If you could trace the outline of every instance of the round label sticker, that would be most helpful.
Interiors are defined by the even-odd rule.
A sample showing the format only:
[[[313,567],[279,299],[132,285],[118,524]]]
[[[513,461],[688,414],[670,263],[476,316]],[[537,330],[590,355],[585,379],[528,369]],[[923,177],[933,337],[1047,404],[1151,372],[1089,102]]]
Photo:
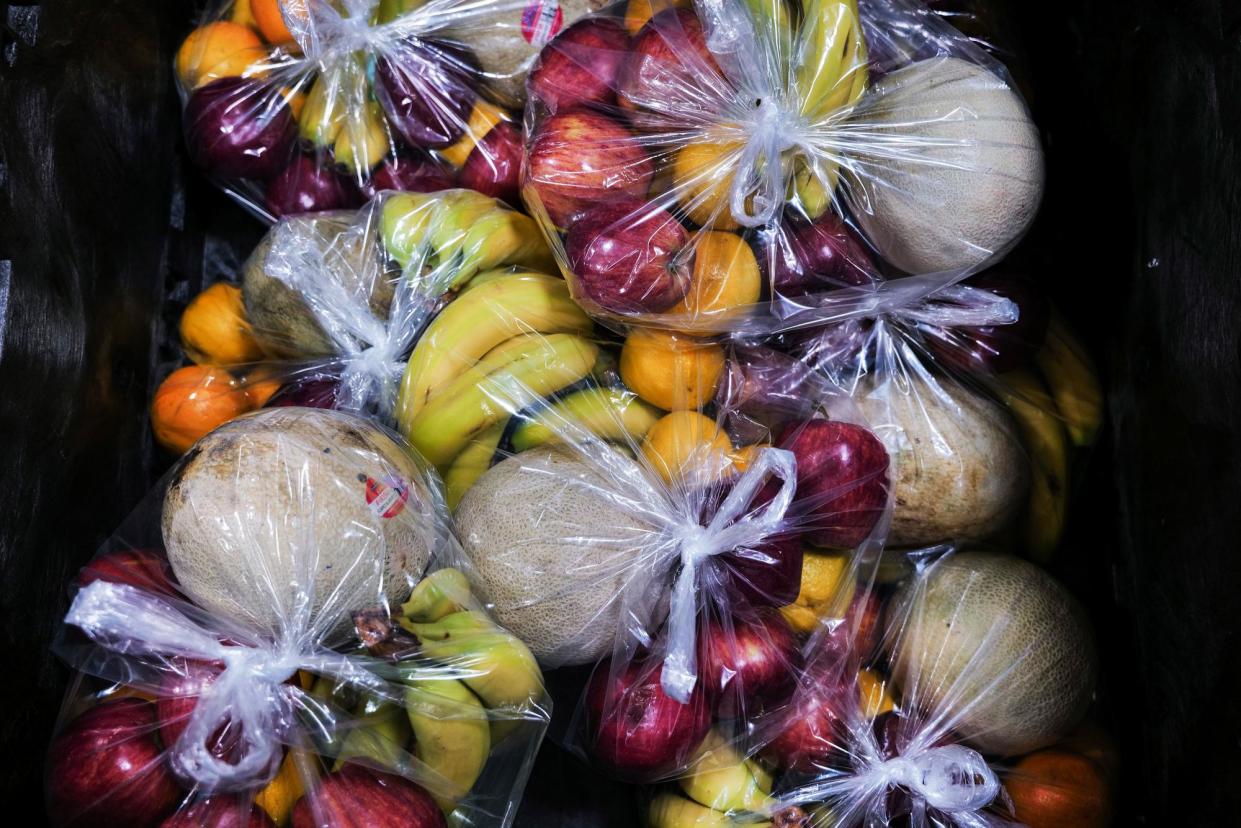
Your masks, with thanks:
[[[533,0],[523,10],[521,18],[521,27],[524,38],[534,46],[541,47],[553,38],[563,27],[563,13],[557,0]]]
[[[367,504],[374,513],[385,519],[389,519],[396,516],[404,509],[409,497],[408,486],[396,479],[386,483],[367,476],[365,480],[365,495]]]

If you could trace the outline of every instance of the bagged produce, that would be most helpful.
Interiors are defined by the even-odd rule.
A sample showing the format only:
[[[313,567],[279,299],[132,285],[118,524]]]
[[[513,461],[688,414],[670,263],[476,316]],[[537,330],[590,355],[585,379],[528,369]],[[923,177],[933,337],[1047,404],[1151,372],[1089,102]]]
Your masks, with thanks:
[[[1081,609],[1063,587],[1035,565],[1005,553],[936,548],[905,556],[903,574],[896,578],[861,556],[844,576],[835,597],[836,619],[823,625],[807,647],[805,665],[788,705],[758,726],[749,752],[720,753],[673,786],[653,793],[647,810],[652,827],[747,824],[823,826],[1106,826],[1109,821],[1114,752],[1107,737],[1081,720],[1091,702],[1098,665],[1091,632]]]
[[[621,326],[652,325],[692,332],[771,332],[840,318],[872,301],[866,287],[878,276],[917,275],[924,296],[994,263],[1010,249],[1031,223],[1042,195],[1043,159],[1036,128],[1002,68],[988,53],[912,0],[666,0],[629,0],[580,20],[548,43],[528,77],[527,140],[522,195],[548,237],[578,301],[597,317]]]
[[[358,207],[380,190],[435,191],[461,185],[516,203],[521,150],[520,117],[511,114],[524,103],[524,74],[542,44],[564,25],[590,9],[590,0],[469,0],[229,0],[214,7],[178,49],[175,70],[184,108],[186,142],[192,159],[242,205],[267,222],[288,214]]]
[[[363,210],[292,217],[279,221],[257,246],[238,275],[239,284],[216,283],[189,303],[180,320],[180,335],[187,355],[195,363],[173,372],[155,392],[151,420],[159,443],[179,454],[220,423],[264,405],[304,405],[356,411],[390,423],[405,362],[426,323],[474,281],[512,270],[552,271],[553,262],[531,220],[495,200],[472,191],[454,189],[432,194],[384,192]],[[549,293],[560,295],[578,327],[589,329],[591,320],[571,303],[563,279],[548,276],[539,281]]]
[[[175,826],[261,826],[510,824],[550,713],[539,667],[527,647],[485,612],[486,596],[453,535],[437,479],[402,441],[372,422],[335,411],[283,407],[250,414],[224,425],[199,441],[81,571],[55,650],[76,672],[49,754],[46,781],[48,813],[54,825]]]
[[[806,558],[829,567],[882,531],[888,497],[888,456],[880,440],[852,414],[847,395],[836,409],[826,394],[810,402],[798,397],[759,421],[716,404],[734,354],[719,343],[695,344],[665,359],[665,350],[627,341],[617,357],[611,344],[582,332],[557,332],[514,323],[520,277],[504,276],[468,290],[432,322],[411,357],[398,402],[400,430],[445,476],[463,549],[488,591],[497,620],[528,644],[544,668],[589,671],[577,710],[565,724],[567,744],[610,775],[639,782],[671,777],[713,744],[736,744],[758,713],[783,706],[801,657],[800,629],[779,610],[797,599]],[[511,301],[483,299],[471,308],[471,294],[491,288]]]

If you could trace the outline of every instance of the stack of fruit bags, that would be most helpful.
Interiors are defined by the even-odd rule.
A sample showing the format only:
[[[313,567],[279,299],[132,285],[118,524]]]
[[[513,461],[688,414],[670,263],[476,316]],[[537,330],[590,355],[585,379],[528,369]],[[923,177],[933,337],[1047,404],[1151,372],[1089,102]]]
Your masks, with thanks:
[[[171,373],[156,390],[151,411],[153,429],[160,444],[178,454],[221,423],[266,404],[335,407],[390,421],[409,353],[431,316],[473,285],[505,277],[505,285],[525,284],[523,312],[539,325],[560,324],[589,330],[591,322],[571,301],[563,278],[539,275],[554,271],[554,262],[530,219],[502,203],[473,191],[453,189],[431,194],[385,192],[360,211],[336,211],[284,218],[272,227],[245,263],[237,285],[220,281],[194,298],[184,310],[179,325],[182,344],[192,364]],[[488,287],[493,300],[517,306],[511,287]]]
[[[377,192],[387,189],[427,192],[459,185],[516,203],[521,154],[520,113],[526,70],[541,46],[564,25],[590,9],[588,0],[540,3],[518,0],[227,0],[210,11],[179,49],[175,70],[185,110],[185,139],[192,159],[243,206],[268,221],[290,213],[358,207]]]
[[[378,425],[340,412],[286,408],[258,412],[228,423],[198,442],[80,573],[56,650],[77,672],[50,752],[47,785],[49,815],[55,825],[182,826],[365,825],[415,827],[509,824],[550,714],[541,674],[530,650],[485,611],[487,598],[454,537],[438,481],[410,449]]]

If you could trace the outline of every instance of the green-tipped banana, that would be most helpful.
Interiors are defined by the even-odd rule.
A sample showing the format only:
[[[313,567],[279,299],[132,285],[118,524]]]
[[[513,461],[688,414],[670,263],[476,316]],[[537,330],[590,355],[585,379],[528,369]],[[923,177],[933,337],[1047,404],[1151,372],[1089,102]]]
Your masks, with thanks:
[[[450,614],[466,609],[471,603],[470,585],[465,575],[455,568],[443,568],[430,574],[419,582],[413,590],[410,597],[402,606],[402,613],[412,621],[420,623],[435,622]]]
[[[742,824],[723,812],[712,809],[672,792],[663,792],[655,795],[648,808],[647,817],[650,828],[733,828]],[[768,821],[743,823],[748,828],[771,828],[772,823]]]
[[[537,412],[520,422],[513,431],[511,443],[514,452],[519,453],[557,439],[558,433],[568,428],[577,428],[607,440],[628,439],[637,445],[663,413],[624,388],[589,387],[571,393],[553,402],[546,410]]]
[[[472,691],[460,681],[452,679],[416,679],[408,682],[405,697],[405,706],[409,724],[414,732],[416,757],[439,776],[428,787],[440,808],[447,813],[471,790],[486,764],[491,747],[490,727],[486,710]]]
[[[367,106],[364,117],[360,119],[346,119],[336,136],[333,146],[333,157],[336,163],[343,165],[356,177],[365,176],[387,156],[391,149],[388,127],[377,104],[372,103]]]
[[[485,359],[453,380],[411,421],[403,405],[398,407],[398,424],[401,431],[427,460],[441,470],[447,467],[473,439],[515,411],[521,410],[543,398],[588,376],[595,363],[599,348],[594,343],[573,334],[554,334],[547,336],[532,336],[519,348],[508,349],[503,355],[504,364],[491,370],[484,368]]]
[[[310,699],[303,707],[303,715],[319,719],[319,708],[323,708],[323,717],[324,721],[336,715],[342,710],[352,710],[356,705],[357,697],[352,687],[346,684],[325,676],[317,676],[308,694]],[[316,750],[321,756],[334,757],[341,747],[346,736],[330,728],[321,726],[322,722],[317,722],[309,725],[307,729],[314,735]]]
[[[401,421],[410,422],[422,412],[435,393],[498,345],[518,335],[532,333],[575,333],[586,335],[592,331],[591,319],[571,299],[567,283],[562,279],[537,273],[518,271],[467,289],[440,312],[420,338],[410,357],[402,381],[397,405]]]
[[[1031,484],[1025,521],[1026,547],[1032,559],[1044,563],[1049,560],[1059,545],[1067,517],[1068,500],[1069,446],[1064,424],[1057,415],[1056,405],[1039,378],[1026,370],[1005,373],[1002,395],[1010,411],[1019,424],[1031,467]]]
[[[524,710],[543,695],[542,676],[535,659],[524,643],[497,626],[481,612],[465,611],[449,615],[434,624],[421,624],[402,619],[401,625],[418,638],[423,656],[446,663],[463,674],[461,680],[491,709]]]
[[[678,780],[682,790],[697,803],[717,811],[758,811],[774,803],[770,797],[770,777],[763,773],[763,781],[767,782],[766,790],[742,756],[716,732],[712,731],[703,745],[703,757],[689,774]]]
[[[1053,313],[1045,343],[1036,358],[1038,367],[1051,390],[1052,395],[1074,445],[1084,447],[1093,444],[1103,420],[1103,393],[1098,377],[1086,351],[1059,316]]]
[[[794,77],[802,102],[801,115],[814,120],[825,117],[858,99],[865,87],[867,71],[866,45],[855,0],[809,0],[805,3],[799,51]]]
[[[507,421],[501,421],[485,431],[464,448],[443,475],[447,505],[453,511],[464,495],[492,465],[507,426]]]
[[[384,768],[399,769],[410,738],[410,726],[405,714],[398,705],[369,699],[363,705],[350,729],[345,736],[333,770],[338,770],[350,759],[360,758],[369,760]]]

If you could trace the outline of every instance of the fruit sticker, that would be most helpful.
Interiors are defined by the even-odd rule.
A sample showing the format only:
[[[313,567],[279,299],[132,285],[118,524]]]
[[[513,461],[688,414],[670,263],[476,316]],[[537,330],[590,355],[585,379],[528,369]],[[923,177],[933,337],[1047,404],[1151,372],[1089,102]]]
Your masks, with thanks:
[[[371,510],[377,515],[385,519],[393,518],[404,509],[409,497],[408,485],[395,477],[386,482],[359,473],[358,479],[365,482],[365,491],[366,501]]]
[[[521,22],[522,34],[526,41],[537,47],[541,47],[551,40],[563,27],[563,13],[557,0],[534,0],[522,11]]]

